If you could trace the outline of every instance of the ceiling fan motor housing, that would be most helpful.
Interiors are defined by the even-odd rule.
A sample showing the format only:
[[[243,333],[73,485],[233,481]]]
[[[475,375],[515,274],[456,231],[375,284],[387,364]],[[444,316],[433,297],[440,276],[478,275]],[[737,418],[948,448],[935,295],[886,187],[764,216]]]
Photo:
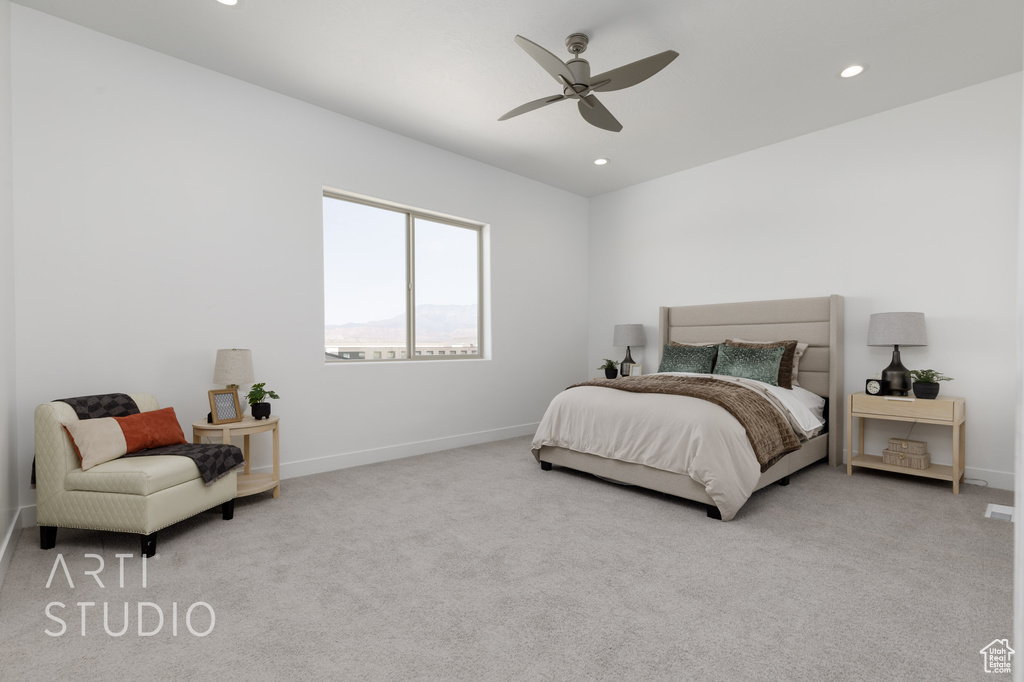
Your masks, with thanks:
[[[576,93],[580,92],[585,89],[589,85],[591,73],[589,64],[587,60],[580,58],[576,58],[566,62],[566,65],[573,76],[573,88]],[[570,88],[564,88],[565,94],[574,94],[569,92]]]

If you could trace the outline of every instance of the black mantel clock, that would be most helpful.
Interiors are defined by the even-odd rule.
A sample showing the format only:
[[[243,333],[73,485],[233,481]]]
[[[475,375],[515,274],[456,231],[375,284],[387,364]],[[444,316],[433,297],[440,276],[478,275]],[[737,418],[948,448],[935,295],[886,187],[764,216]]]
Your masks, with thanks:
[[[888,394],[889,382],[881,379],[868,379],[866,382],[865,393],[868,395],[881,395],[883,396]]]

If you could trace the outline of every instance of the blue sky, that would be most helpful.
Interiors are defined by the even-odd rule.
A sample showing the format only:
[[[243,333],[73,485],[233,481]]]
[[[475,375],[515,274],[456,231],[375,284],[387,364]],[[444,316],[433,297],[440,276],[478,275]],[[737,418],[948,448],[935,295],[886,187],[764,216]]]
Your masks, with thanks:
[[[405,260],[405,214],[327,197],[323,197],[324,243],[325,325],[361,323],[395,317],[405,312],[406,265]],[[416,225],[416,304],[472,304],[477,302],[477,231],[417,218]]]

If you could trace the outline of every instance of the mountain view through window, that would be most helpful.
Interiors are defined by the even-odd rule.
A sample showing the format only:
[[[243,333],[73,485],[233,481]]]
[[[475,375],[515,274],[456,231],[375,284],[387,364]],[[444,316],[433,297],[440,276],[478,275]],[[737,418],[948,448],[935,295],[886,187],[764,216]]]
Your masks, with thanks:
[[[353,201],[325,192],[323,200],[324,230],[325,358],[330,361],[386,360],[480,357],[481,227],[470,224],[464,225],[411,211]]]

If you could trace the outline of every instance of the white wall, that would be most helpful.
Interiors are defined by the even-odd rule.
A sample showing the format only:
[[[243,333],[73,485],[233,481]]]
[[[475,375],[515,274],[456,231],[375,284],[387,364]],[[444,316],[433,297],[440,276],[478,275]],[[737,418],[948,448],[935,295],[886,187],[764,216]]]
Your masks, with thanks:
[[[19,507],[15,381],[15,294],[11,176],[12,172],[11,153],[11,59],[10,21],[11,7],[7,0],[0,0],[0,584],[14,543],[8,544],[7,539]]]
[[[1012,488],[1014,467],[1015,337],[1018,203],[1021,123],[1021,76],[1016,74],[594,198],[590,207],[590,367],[606,356],[620,360],[624,350],[610,346],[614,324],[644,322],[650,343],[657,344],[658,306],[842,294],[846,303],[846,391],[862,391],[865,380],[888,365],[892,349],[866,347],[867,320],[872,312],[913,310],[926,313],[930,345],[902,351],[903,363],[910,368],[935,368],[957,379],[942,385],[942,393],[967,397],[967,477],[985,478],[998,487]],[[951,462],[950,429],[917,427],[913,436],[928,441],[935,462]],[[868,448],[879,453],[892,432],[884,423],[870,423]],[[634,360],[657,362],[657,346],[649,346]]]
[[[1022,183],[1019,199],[1017,261],[1017,346],[1016,383],[1017,391],[1016,408],[1015,513],[1020,514],[1024,509],[1024,183]],[[1019,516],[1014,529],[1014,640],[1018,645],[1024,638],[1024,523],[1019,522]],[[1017,664],[1013,674],[1015,682],[1024,682],[1024,665]],[[1021,149],[1022,168],[1024,168],[1024,145]],[[1024,130],[1024,115],[1020,124]]]
[[[17,376],[20,476],[26,478],[32,455],[32,412],[37,403],[61,397],[112,391],[150,391],[176,410],[183,425],[206,416],[216,348],[251,347],[257,376],[283,397],[272,406],[282,419],[282,471],[285,476],[531,432],[553,394],[585,373],[587,200],[16,5],[13,10],[15,207]],[[329,366],[324,364],[321,191],[324,185],[490,224],[493,360]],[[256,464],[269,465],[269,439],[255,436]],[[35,494],[23,487],[21,504],[32,504]]]

